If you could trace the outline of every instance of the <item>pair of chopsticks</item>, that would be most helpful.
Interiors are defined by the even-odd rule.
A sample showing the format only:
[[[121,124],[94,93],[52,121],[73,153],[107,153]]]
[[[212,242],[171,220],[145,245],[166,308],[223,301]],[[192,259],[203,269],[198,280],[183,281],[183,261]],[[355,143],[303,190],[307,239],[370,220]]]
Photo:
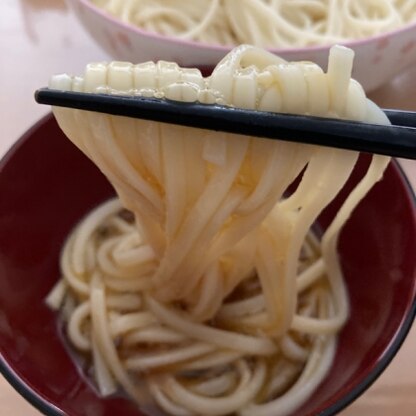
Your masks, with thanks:
[[[224,132],[304,143],[411,159],[416,159],[416,113],[396,110],[383,110],[393,125],[387,126],[335,119],[258,111],[224,106],[195,103],[186,103],[162,99],[133,96],[123,96],[62,91],[43,88],[36,91],[35,98],[38,103],[85,110],[109,114],[174,124]]]

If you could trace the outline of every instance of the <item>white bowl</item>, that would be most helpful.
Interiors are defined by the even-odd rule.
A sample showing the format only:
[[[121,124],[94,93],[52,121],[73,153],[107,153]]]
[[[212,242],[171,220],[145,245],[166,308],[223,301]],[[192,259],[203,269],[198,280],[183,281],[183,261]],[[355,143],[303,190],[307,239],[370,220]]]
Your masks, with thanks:
[[[100,46],[104,49],[116,60],[123,60],[137,63],[149,60],[155,61],[159,60],[174,61],[182,66],[195,67],[208,71],[232,48],[219,45],[204,44],[199,42],[187,41],[144,31],[132,25],[126,24],[95,6],[88,0],[67,0],[82,24]],[[356,53],[353,76],[361,83],[367,92],[371,91],[386,83],[398,74],[416,62],[416,21],[400,29],[357,41],[344,42],[344,45],[353,49]],[[274,53],[289,61],[295,61],[306,60],[315,62],[322,67],[326,67],[328,56],[329,45],[312,47],[287,49],[269,49]]]

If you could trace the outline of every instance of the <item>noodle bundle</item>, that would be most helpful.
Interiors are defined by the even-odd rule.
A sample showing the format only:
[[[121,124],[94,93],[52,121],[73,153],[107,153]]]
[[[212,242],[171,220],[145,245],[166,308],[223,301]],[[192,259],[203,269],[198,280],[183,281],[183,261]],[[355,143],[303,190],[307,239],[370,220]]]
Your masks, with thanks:
[[[62,308],[70,344],[90,358],[97,386],[103,395],[113,394],[119,385],[146,410],[148,403],[142,398],[145,385],[154,402],[151,414],[186,415],[288,415],[307,400],[329,371],[336,347],[336,336],[348,318],[348,299],[337,255],[338,234],[355,207],[381,176],[390,158],[374,155],[367,171],[319,240],[311,229],[318,215],[333,200],[348,179],[358,158],[357,152],[203,130],[65,108],[53,108],[56,119],[70,140],[91,158],[112,183],[119,197],[99,206],[75,227],[62,250],[61,265],[63,277],[46,300],[53,308]],[[213,103],[275,112],[300,113],[384,124],[389,122],[383,112],[365,97],[362,87],[351,78],[353,51],[343,47],[331,48],[327,73],[311,62],[290,63],[253,46],[238,46],[218,64],[210,77],[204,79],[198,70],[181,68],[168,62],[133,64],[121,62],[89,64],[83,77],[60,75],[52,77],[49,87],[64,90],[147,96],[192,102]],[[293,181],[301,175],[300,183],[293,189]]]
[[[348,40],[365,38],[396,29],[416,19],[416,3],[412,0],[228,0],[90,0],[96,5],[124,22],[132,24],[144,30],[170,36],[212,44],[233,45],[248,43],[256,46],[277,48],[332,44]]]

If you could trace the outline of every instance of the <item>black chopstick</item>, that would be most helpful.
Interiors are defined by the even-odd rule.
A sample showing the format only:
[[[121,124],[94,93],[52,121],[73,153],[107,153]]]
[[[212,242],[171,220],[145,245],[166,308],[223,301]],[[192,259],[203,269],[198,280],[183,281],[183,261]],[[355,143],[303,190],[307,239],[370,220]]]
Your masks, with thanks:
[[[186,103],[162,99],[142,97],[60,91],[45,88],[35,91],[35,98],[38,103],[143,119],[218,131],[325,146],[412,159],[416,159],[416,113],[391,110],[384,110],[394,125],[385,126],[342,120],[307,116],[256,111],[224,106],[195,103]]]
[[[416,114],[415,112],[400,110],[396,110],[384,109],[383,111],[387,116],[392,124],[393,125],[405,127],[411,127],[416,128]]]

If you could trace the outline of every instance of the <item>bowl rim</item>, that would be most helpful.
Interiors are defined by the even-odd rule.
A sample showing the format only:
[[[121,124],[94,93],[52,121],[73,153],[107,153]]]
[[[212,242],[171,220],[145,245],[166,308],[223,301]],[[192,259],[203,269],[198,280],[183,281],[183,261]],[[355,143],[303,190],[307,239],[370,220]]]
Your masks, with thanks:
[[[144,30],[132,24],[125,22],[113,16],[104,10],[95,5],[91,0],[69,0],[73,3],[79,3],[94,13],[98,14],[104,19],[113,24],[125,30],[131,30],[136,34],[146,38],[178,45],[193,47],[197,47],[203,50],[226,54],[237,45],[222,45],[183,39],[176,37],[172,37]],[[314,53],[318,53],[326,51],[334,44],[339,44],[353,49],[365,45],[383,40],[409,31],[416,30],[416,20],[407,23],[399,28],[368,37],[352,40],[348,40],[322,45],[315,45],[303,47],[288,47],[278,48],[266,47],[265,49],[275,54]]]
[[[400,328],[396,333],[395,337],[377,363],[364,378],[347,393],[330,406],[320,412],[318,416],[334,416],[349,405],[366,391],[379,377],[397,354],[406,338],[416,318],[416,293],[407,314],[402,321]],[[0,373],[17,392],[33,406],[46,416],[63,416],[63,412],[55,405],[47,400],[40,394],[30,387],[28,383],[19,376],[16,372],[8,363],[0,350]],[[13,156],[16,151],[30,139],[34,132],[41,128],[53,119],[53,113],[48,113],[29,128],[9,149],[0,161],[0,175],[3,168]],[[409,180],[401,166],[396,159],[392,158],[392,163],[399,174],[405,188],[415,207],[416,207],[416,192],[412,187]]]

